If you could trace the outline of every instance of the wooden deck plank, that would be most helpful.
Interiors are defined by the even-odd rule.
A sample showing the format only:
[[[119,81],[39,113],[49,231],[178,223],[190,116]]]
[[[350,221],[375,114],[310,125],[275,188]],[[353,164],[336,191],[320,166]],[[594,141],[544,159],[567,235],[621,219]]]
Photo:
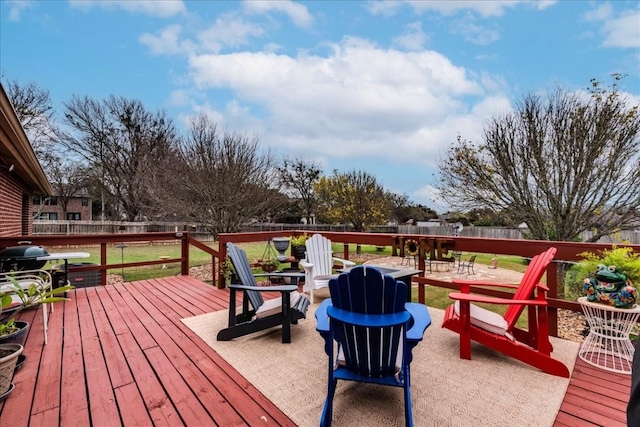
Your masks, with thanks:
[[[148,426],[153,424],[142,399],[140,392],[135,384],[131,383],[118,388],[115,391],[116,398],[122,421],[122,424],[126,426]]]
[[[124,351],[146,408],[155,426],[162,426],[171,427],[184,425],[175,407],[164,390],[153,369],[149,364],[142,350],[138,345],[132,334],[122,334],[117,337]]]
[[[84,364],[82,360],[82,345],[80,337],[80,329],[75,298],[62,304],[65,329],[65,338],[62,345],[63,349],[61,383],[60,422],[61,427],[90,425],[90,420],[88,402],[85,390],[85,377]]]
[[[110,300],[106,291],[93,289],[86,290],[90,295],[89,300],[94,319],[95,325],[101,345],[104,359],[106,364],[112,386],[115,389],[133,382],[133,377],[130,371],[123,353],[116,338],[115,332],[104,310],[102,300]],[[96,295],[98,291],[103,295]]]
[[[131,298],[130,293],[123,292],[124,296],[117,290],[115,286],[107,286],[106,288],[107,292],[111,297],[116,307],[117,311],[120,315],[122,319],[126,319],[126,326],[142,350],[158,345],[144,327],[143,322],[141,322],[133,311],[129,307],[126,303],[125,298]]]
[[[47,344],[40,360],[40,367],[34,395],[34,400],[31,412],[35,414],[55,408],[58,408],[60,403],[60,390],[59,381],[61,373],[62,355],[61,348],[59,345],[62,341],[63,319],[62,313],[58,312],[48,318],[48,339],[52,345]],[[44,343],[44,334],[40,338]]]
[[[107,368],[107,364],[104,358],[102,348],[89,303],[89,297],[94,297],[94,292],[81,289],[75,292],[78,303],[78,307],[83,309],[79,312],[80,320],[80,331],[82,338],[82,352],[85,370],[86,386],[89,399],[89,406],[91,422],[93,426],[107,426],[115,420],[119,420],[119,415]]]
[[[172,362],[159,347],[156,347],[145,350],[145,354],[153,367],[154,367],[163,386],[187,426],[214,426],[215,424],[205,409],[193,393],[186,381],[191,378],[183,378],[182,373],[175,369],[170,369]]]
[[[214,386],[211,382],[198,368],[192,361],[192,353],[195,348],[186,341],[179,345],[174,341],[179,334],[175,329],[175,324],[166,324],[161,326],[149,320],[145,325],[156,341],[163,344],[160,345],[177,372],[190,380],[189,382],[196,391],[196,398],[205,405],[210,412],[215,415],[216,422],[222,425],[242,425],[242,419],[235,414],[235,410],[226,400],[224,396],[218,394],[216,390],[209,390],[207,394],[199,391]],[[144,311],[153,316],[170,316],[171,307],[167,305],[159,298],[155,300],[163,309],[159,310],[147,299],[152,296],[152,292],[145,292],[143,296],[141,292],[130,304],[139,304],[144,307]]]

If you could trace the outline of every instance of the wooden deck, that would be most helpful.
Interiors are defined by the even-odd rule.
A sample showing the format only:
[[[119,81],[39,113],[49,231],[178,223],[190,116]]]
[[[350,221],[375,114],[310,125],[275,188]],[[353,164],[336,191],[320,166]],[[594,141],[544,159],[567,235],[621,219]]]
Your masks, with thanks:
[[[258,425],[295,425],[292,421],[260,393],[207,345],[180,322],[182,318],[224,309],[228,306],[228,290],[219,290],[186,275],[103,287],[80,289],[71,292],[69,301],[57,304],[49,322],[49,343],[44,347],[41,314],[40,310],[28,310],[20,315],[32,324],[25,348],[27,361],[14,377],[15,390],[0,406],[0,426],[134,426],[165,425],[169,426]],[[626,406],[630,384],[629,376],[612,374],[578,360],[555,426],[626,426]]]

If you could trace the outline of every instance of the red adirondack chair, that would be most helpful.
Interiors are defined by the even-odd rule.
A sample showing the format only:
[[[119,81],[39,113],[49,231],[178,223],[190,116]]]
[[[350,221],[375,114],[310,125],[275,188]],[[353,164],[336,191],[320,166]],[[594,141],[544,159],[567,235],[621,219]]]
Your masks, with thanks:
[[[569,371],[563,363],[551,357],[552,346],[549,340],[547,316],[546,286],[539,282],[557,251],[552,247],[532,259],[519,285],[512,285],[501,283],[478,281],[454,280],[453,283],[460,285],[460,292],[448,294],[456,302],[446,309],[442,326],[460,334],[460,358],[471,359],[471,344],[472,340],[551,374],[569,378]],[[470,285],[488,287],[498,287],[516,289],[512,299],[489,297],[470,293]],[[510,305],[503,316],[475,305],[471,302]],[[526,306],[528,310],[528,331],[516,328],[515,324]]]

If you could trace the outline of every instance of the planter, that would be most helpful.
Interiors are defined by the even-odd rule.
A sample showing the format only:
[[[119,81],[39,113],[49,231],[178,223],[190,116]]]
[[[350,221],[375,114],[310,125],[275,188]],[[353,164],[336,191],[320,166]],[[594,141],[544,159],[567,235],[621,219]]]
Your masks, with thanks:
[[[267,265],[261,265],[261,269],[265,272],[267,273],[274,272],[277,268],[277,266],[269,264],[265,264]]]
[[[292,245],[292,254],[295,259],[300,260],[304,259],[306,255],[306,246],[304,245]]]
[[[4,335],[0,338],[0,344],[5,344],[16,343],[22,345],[24,345],[27,337],[27,333],[29,329],[29,323],[22,321],[15,321],[15,325],[19,328],[19,330],[10,334]]]
[[[9,344],[0,344],[0,396],[6,396],[12,386],[11,382],[13,377],[18,358],[22,353],[24,349],[22,345],[14,343]]]
[[[290,240],[290,238],[286,238],[283,237],[279,238],[273,238],[272,241],[274,245],[274,247],[278,252],[277,260],[282,261],[288,259],[288,257],[285,253],[289,246]]]

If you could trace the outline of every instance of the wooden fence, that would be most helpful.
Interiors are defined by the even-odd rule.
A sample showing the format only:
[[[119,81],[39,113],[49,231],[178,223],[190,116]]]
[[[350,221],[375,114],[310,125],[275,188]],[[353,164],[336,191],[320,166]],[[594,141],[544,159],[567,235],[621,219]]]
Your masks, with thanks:
[[[189,232],[192,238],[202,241],[210,241],[214,240],[212,235],[204,226],[182,222],[147,222],[87,221],[34,221],[34,235],[70,235],[169,232]],[[348,232],[353,231],[346,225],[314,224],[256,223],[242,225],[241,232],[246,233],[299,230],[310,232]],[[522,239],[524,230],[501,227],[481,227],[467,226],[458,235],[462,237],[471,237],[495,239]],[[428,227],[401,225],[399,226],[375,226],[372,231],[383,233],[402,234],[437,235],[441,236],[454,235],[454,230],[449,226]],[[607,236],[600,239],[597,243],[612,244],[622,243],[635,245],[640,244],[640,230],[624,231],[612,236]],[[594,233],[584,231],[581,235],[582,241],[588,241]]]

